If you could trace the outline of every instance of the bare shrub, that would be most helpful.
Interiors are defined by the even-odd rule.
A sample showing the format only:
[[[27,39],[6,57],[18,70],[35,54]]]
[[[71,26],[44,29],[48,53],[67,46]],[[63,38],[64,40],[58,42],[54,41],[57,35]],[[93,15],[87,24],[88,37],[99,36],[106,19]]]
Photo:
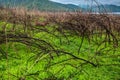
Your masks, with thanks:
[[[88,13],[84,14],[80,12],[63,12],[57,13],[59,12],[53,13],[45,13],[44,15],[44,12],[32,12],[22,9],[19,12],[18,9],[0,9],[0,20],[5,24],[1,24],[0,27],[0,45],[11,42],[13,43],[16,42],[24,44],[27,46],[35,48],[38,50],[36,53],[34,60],[34,64],[22,75],[24,77],[32,75],[35,75],[33,74],[29,74],[29,70],[36,64],[40,61],[39,59],[44,56],[49,55],[48,64],[46,67],[46,68],[50,68],[52,66],[63,63],[63,68],[61,70],[65,67],[64,66],[69,65],[80,71],[79,68],[84,65],[89,64],[95,67],[100,66],[99,62],[96,58],[96,54],[97,55],[101,52],[99,51],[105,50],[106,47],[102,48],[103,49],[98,50],[97,49],[103,44],[112,44],[113,46],[109,51],[114,49],[115,48],[119,47],[119,37],[118,37],[120,34],[119,29],[120,31],[120,17],[118,16],[111,15],[105,14],[94,14]],[[64,37],[65,37],[67,42],[70,43],[69,38],[69,36],[76,36],[81,38],[81,42],[78,47],[78,51],[77,49],[78,54],[70,52],[55,46],[55,45],[46,40],[39,38],[34,37],[34,34],[41,33],[39,32],[44,32],[49,33],[49,34],[58,38]],[[92,46],[97,46],[97,48],[94,56],[89,59],[85,59],[81,57],[80,58],[81,48],[83,43],[86,38],[90,44],[96,44]],[[55,63],[49,62],[52,60],[50,59],[58,58],[63,55],[67,55],[70,57],[66,59]],[[0,57],[7,59],[8,53],[5,52],[0,46],[0,51],[2,54]],[[69,60],[78,61],[76,62],[82,63],[77,66],[69,63],[65,63],[64,62],[68,61],[69,62]],[[40,22],[39,19],[41,17],[46,19],[46,22]],[[8,26],[11,28],[9,30],[7,24],[12,24],[12,26]],[[49,28],[45,26],[49,24]],[[53,78],[57,79],[56,78],[55,75]],[[40,26],[44,26],[44,27],[41,28]],[[58,32],[59,32],[59,34],[55,34]],[[95,59],[95,61],[91,61],[94,59]],[[21,79],[22,79],[22,77],[18,78]],[[43,58],[46,59],[46,58],[47,57]],[[88,50],[87,48],[86,51]],[[36,57],[37,55],[37,59]]]

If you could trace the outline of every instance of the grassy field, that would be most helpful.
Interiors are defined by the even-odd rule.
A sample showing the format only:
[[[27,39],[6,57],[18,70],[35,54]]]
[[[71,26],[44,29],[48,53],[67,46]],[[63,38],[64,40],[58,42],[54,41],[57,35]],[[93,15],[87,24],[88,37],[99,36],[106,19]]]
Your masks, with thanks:
[[[119,66],[120,66],[115,64],[119,64],[120,58],[118,55],[120,54],[119,48],[115,49],[116,51],[114,54],[114,50],[110,51],[109,52],[109,47],[110,49],[111,45],[107,45],[109,46],[103,50],[99,50],[101,49],[105,46],[104,45],[100,45],[102,46],[97,50],[97,46],[93,44],[90,44],[86,39],[84,40],[79,56],[77,52],[79,44],[81,43],[81,38],[76,36],[69,37],[70,44],[68,44],[68,41],[63,37],[61,37],[61,42],[60,44],[60,39],[57,38],[44,32],[41,33],[36,34],[33,36],[39,39],[40,38],[51,43],[57,47],[57,48],[70,52],[79,57],[92,61],[94,63],[99,64],[101,64],[96,67],[93,66],[89,64],[86,64],[85,62],[74,59],[68,55],[64,55],[60,54],[58,57],[56,54],[52,53],[53,58],[50,58],[50,55],[46,53],[40,53],[40,51],[38,49],[27,46],[20,43],[10,43],[1,45],[2,49],[6,51],[8,54],[8,55],[7,59],[2,58],[0,62],[0,76],[1,80],[6,80],[10,79],[15,80],[19,79],[22,80],[22,78],[26,78],[26,80],[50,80],[118,80],[120,79],[119,74],[120,76],[120,70]]]
[[[100,20],[104,23],[102,24],[101,24],[96,21],[93,19],[94,23],[92,23],[92,21],[91,16],[86,15],[79,15],[77,14],[81,20],[81,21],[75,16],[71,15],[74,13],[72,13],[69,18],[68,14],[63,20],[63,18],[59,16],[55,18],[55,22],[52,17],[50,17],[52,24],[45,25],[43,28],[43,26],[39,26],[33,25],[34,21],[32,21],[33,27],[31,24],[30,26],[29,18],[28,16],[27,20],[24,15],[23,20],[26,19],[25,23],[24,21],[13,23],[11,19],[6,22],[3,20],[0,21],[0,80],[119,80],[120,78],[120,49],[119,45],[116,48],[116,42],[119,44],[119,40],[117,41],[116,40],[116,36],[118,40],[119,36],[116,31],[117,30],[114,26],[110,31],[106,28],[102,29],[101,34],[93,34],[92,29],[93,29],[95,33],[97,29],[99,33],[100,32],[100,28],[90,27],[92,26],[97,26],[100,24],[99,26],[105,26],[103,24],[106,24],[107,26],[111,26],[105,21],[102,21],[103,18]],[[43,22],[45,21],[41,17],[39,21]],[[98,15],[95,16],[98,16],[96,19],[100,17]],[[87,31],[88,32],[91,31],[88,35]],[[111,21],[111,25],[113,25],[112,23]],[[114,34],[110,33],[113,32]],[[90,17],[91,21],[89,19]],[[68,19],[65,18],[67,17]],[[115,33],[115,38],[114,36]]]

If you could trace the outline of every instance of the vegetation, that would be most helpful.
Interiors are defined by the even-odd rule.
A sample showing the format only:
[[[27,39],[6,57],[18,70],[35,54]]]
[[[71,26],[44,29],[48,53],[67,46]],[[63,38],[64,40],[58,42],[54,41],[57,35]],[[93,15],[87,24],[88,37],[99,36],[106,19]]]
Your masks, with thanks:
[[[23,9],[15,9],[1,8],[0,11],[0,79],[3,80],[39,80],[104,80],[102,79],[109,80],[118,80],[120,79],[119,74],[120,76],[120,62],[119,39],[120,31],[119,33],[120,27],[120,16],[109,15],[104,13],[98,14],[83,14],[80,12],[57,12],[53,13],[49,12],[48,13],[27,11]]]

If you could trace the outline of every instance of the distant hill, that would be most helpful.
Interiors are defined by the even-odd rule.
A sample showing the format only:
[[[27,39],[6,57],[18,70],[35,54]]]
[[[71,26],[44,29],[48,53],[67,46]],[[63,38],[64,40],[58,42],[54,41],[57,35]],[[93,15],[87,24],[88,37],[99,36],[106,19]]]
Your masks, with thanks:
[[[36,9],[44,11],[65,11],[70,10],[68,11],[80,10],[80,7],[72,4],[63,4],[55,2],[54,2],[47,0],[0,0],[0,5],[6,6],[9,7],[24,7],[30,9]]]
[[[37,9],[43,11],[73,11],[78,10],[87,11],[91,9],[92,10],[91,11],[95,12],[93,11],[99,12],[97,11],[104,12],[106,10],[108,12],[120,12],[120,6],[114,5],[104,5],[94,6],[93,4],[92,8],[89,7],[89,5],[81,5],[83,6],[80,5],[76,6],[78,5],[68,4],[64,4],[55,2],[48,0],[0,0],[0,6],[13,7],[24,7],[28,9]]]
[[[95,11],[96,12],[100,11],[98,12],[106,12],[104,11],[111,12],[120,12],[120,6],[114,5],[101,5],[97,6],[93,5],[94,6],[84,5],[79,5],[82,9],[84,11],[90,10],[94,12]]]
[[[102,9],[103,7],[107,10],[105,11],[112,12],[120,12],[120,6],[114,5],[103,5],[105,6],[97,6],[100,7]]]

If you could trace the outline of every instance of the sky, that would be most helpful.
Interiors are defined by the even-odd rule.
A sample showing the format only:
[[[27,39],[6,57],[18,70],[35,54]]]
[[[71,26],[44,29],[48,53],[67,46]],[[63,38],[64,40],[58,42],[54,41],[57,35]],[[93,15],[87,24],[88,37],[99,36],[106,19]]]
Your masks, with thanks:
[[[61,3],[66,4],[73,4],[78,5],[78,4],[82,5],[91,3],[91,2],[95,0],[50,0],[52,1]],[[112,4],[120,6],[120,0],[96,0],[96,1],[101,3],[104,4]]]

